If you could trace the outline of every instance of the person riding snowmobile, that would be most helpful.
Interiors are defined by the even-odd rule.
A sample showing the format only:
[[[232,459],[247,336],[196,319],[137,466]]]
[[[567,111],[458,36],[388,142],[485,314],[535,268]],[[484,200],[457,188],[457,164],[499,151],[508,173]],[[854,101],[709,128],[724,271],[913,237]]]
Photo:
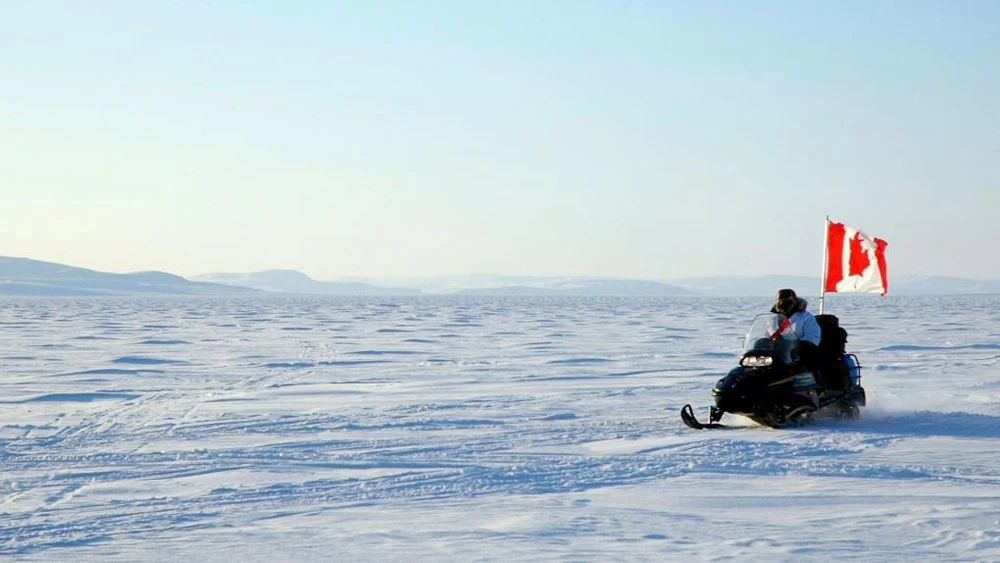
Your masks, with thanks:
[[[775,301],[770,311],[784,315],[788,320],[788,327],[784,330],[790,330],[798,338],[798,351],[800,363],[809,368],[816,368],[819,360],[819,346],[822,335],[820,326],[813,315],[806,310],[808,304],[805,299],[798,298],[793,289],[778,289]]]
[[[785,315],[789,320],[788,330],[793,331],[798,339],[798,347],[799,363],[805,368],[813,372],[822,387],[832,391],[845,391],[851,386],[848,369],[842,359],[843,351],[841,343],[839,350],[823,350],[821,343],[824,331],[818,319],[805,309],[808,304],[806,300],[797,297],[793,289],[779,289],[771,312]],[[846,332],[833,321],[825,329],[841,333],[827,335],[832,344],[846,341]]]

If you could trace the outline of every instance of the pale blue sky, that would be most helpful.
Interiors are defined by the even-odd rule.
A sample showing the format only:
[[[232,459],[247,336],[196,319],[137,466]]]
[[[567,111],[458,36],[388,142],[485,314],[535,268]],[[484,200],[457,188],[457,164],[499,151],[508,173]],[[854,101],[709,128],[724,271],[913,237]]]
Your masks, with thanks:
[[[649,2],[500,0],[435,2],[20,2],[0,1],[0,253],[119,272],[158,268],[182,275],[292,267],[320,279],[474,273],[625,276],[659,279],[719,274],[820,274],[824,215],[888,240],[889,272],[1000,278],[1000,2]]]

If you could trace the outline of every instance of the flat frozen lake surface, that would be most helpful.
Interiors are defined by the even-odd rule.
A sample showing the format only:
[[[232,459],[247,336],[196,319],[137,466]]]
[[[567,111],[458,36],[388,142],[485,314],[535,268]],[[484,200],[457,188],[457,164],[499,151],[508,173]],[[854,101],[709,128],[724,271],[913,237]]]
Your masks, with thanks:
[[[751,317],[769,307],[768,299],[670,298],[440,298],[0,299],[0,557],[22,560],[377,561],[608,561],[731,560],[996,561],[1000,552],[1000,296],[870,298],[837,296],[826,304],[850,332],[848,347],[860,357],[870,402],[859,421],[820,420],[808,428],[772,431],[736,418],[739,429],[695,432],[681,425],[677,411],[691,402],[703,417],[712,384],[734,364]]]

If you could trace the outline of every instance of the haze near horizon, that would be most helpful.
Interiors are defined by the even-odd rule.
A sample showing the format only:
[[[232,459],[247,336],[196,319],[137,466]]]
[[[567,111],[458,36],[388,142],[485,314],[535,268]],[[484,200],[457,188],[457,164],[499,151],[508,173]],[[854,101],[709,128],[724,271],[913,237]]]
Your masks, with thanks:
[[[991,157],[1000,151],[999,4],[989,2],[880,4],[565,2],[406,2],[198,3],[8,3],[0,59],[0,163],[4,206],[0,204],[0,253],[113,272],[162,270],[184,275],[294,268],[317,279],[424,276],[492,272],[513,275],[586,275],[664,279],[716,275],[820,275],[824,215],[888,240],[889,273],[1000,278],[991,243],[1000,239],[1000,191]]]

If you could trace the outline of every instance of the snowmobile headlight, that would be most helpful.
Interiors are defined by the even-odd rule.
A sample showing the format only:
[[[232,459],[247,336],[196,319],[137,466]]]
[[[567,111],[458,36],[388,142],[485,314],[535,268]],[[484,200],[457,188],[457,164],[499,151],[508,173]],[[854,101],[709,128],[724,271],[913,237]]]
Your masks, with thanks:
[[[773,358],[769,356],[746,356],[741,361],[741,366],[746,367],[763,367],[773,365]]]

